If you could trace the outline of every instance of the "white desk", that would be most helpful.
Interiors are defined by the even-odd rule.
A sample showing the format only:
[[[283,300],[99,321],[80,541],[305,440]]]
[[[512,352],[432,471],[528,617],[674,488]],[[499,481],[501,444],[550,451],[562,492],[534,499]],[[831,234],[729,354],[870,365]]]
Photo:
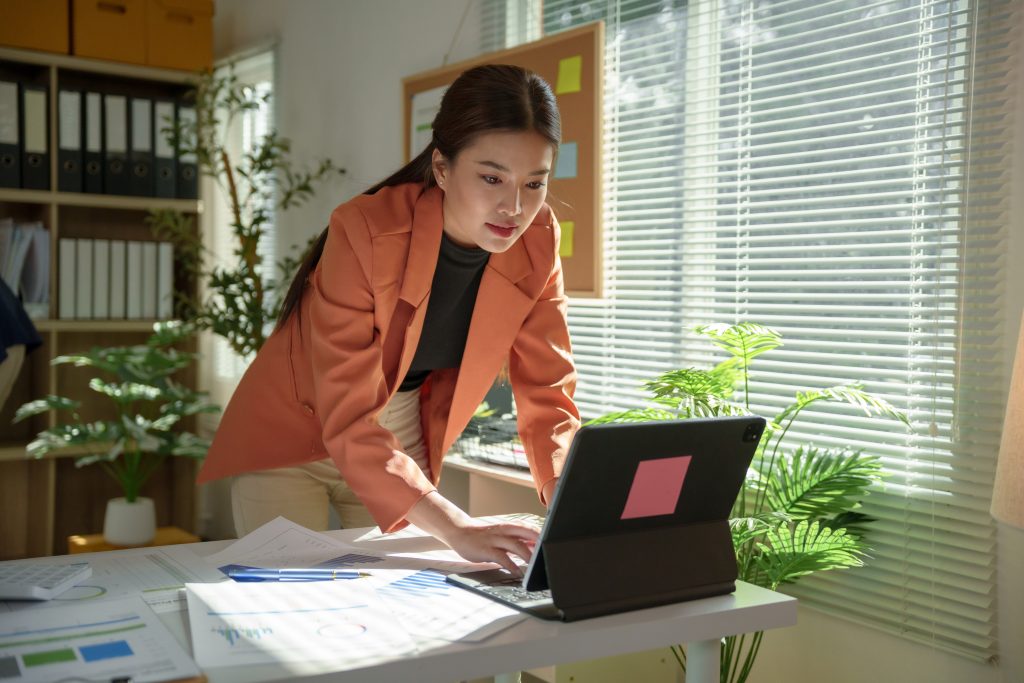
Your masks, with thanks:
[[[722,636],[795,625],[797,616],[796,599],[740,582],[734,594],[570,623],[553,622],[529,618],[481,643],[449,645],[391,662],[361,669],[304,677],[302,681],[343,681],[347,683],[391,683],[407,681],[444,683],[557,664],[641,651],[688,642],[688,683],[717,683],[719,640]],[[277,680],[295,680],[297,676],[281,666],[259,666],[206,670],[210,683],[242,683]],[[161,618],[190,653],[191,647],[187,624],[187,612],[161,614]],[[377,541],[360,530],[328,532],[352,545],[378,549],[387,539]],[[189,545],[200,555],[209,555],[229,545],[229,540]],[[402,539],[403,549],[411,549],[410,541],[425,549],[441,547],[438,541],[428,537],[421,539]],[[76,555],[76,559],[88,559],[88,555]]]

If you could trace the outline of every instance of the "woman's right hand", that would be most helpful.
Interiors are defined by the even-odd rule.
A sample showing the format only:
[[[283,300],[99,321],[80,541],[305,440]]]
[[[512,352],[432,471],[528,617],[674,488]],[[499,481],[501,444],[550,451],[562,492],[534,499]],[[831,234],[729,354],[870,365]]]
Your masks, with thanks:
[[[518,557],[528,563],[539,536],[539,529],[532,525],[518,521],[490,524],[472,518],[435,491],[423,497],[407,514],[405,519],[438,538],[465,559],[474,562],[494,562],[518,577],[522,572],[512,557]]]

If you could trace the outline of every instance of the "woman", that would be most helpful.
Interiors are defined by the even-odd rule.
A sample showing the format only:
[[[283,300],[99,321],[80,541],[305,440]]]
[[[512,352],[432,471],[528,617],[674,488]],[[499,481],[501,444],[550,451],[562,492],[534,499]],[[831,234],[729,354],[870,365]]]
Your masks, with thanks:
[[[487,524],[474,520],[436,491],[442,460],[506,362],[517,406],[519,431],[541,501],[548,504],[580,416],[572,400],[577,375],[570,354],[561,268],[558,256],[558,225],[544,200],[560,136],[560,119],[550,87],[539,77],[515,66],[487,65],[464,72],[447,90],[433,124],[433,142],[405,168],[333,211],[330,223],[292,282],[277,328],[249,367],[227,408],[199,478],[200,482],[230,475],[236,531],[241,535],[280,515],[313,529],[326,529],[328,500],[346,527],[377,525],[388,533],[412,523],[442,540],[469,561],[492,561],[518,574],[512,555],[528,560],[539,531],[526,523]]]

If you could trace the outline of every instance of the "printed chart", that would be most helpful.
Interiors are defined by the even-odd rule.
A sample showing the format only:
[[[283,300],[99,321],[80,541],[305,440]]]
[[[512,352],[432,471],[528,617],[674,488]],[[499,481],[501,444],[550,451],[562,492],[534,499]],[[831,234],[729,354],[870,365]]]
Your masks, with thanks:
[[[128,675],[133,682],[174,680],[198,676],[199,670],[166,628],[140,598],[136,596],[82,605],[67,605],[62,608],[12,612],[0,615],[0,680],[13,683],[34,683],[59,680],[109,680]]]

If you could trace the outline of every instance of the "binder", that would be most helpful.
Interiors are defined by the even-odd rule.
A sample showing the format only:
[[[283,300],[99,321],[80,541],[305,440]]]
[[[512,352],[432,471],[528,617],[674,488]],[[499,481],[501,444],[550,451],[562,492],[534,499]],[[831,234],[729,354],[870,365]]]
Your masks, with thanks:
[[[83,188],[82,111],[82,93],[78,91],[61,89],[58,94],[58,189],[63,192],[81,192]]]
[[[174,148],[169,136],[174,127],[175,117],[175,108],[174,101],[154,101],[154,166],[155,196],[165,198],[176,198],[177,169]]]
[[[48,142],[47,87],[33,84],[21,84],[22,98],[21,122],[22,126],[22,187],[27,189],[50,190],[50,172]]]
[[[173,263],[173,244],[169,242],[159,242],[158,247],[158,270],[157,293],[157,317],[162,320],[167,320],[173,318],[173,284],[174,280]]]
[[[93,312],[93,239],[78,239],[76,244],[75,317],[79,319],[90,319],[94,317]]]
[[[104,193],[103,116],[103,102],[101,94],[97,92],[86,92],[85,96],[84,111],[84,168],[83,179],[84,191],[88,193],[100,194]]]
[[[16,82],[0,80],[0,187],[20,188],[21,184],[21,165],[19,111],[19,88]]]
[[[153,108],[151,99],[132,97],[129,104],[130,120],[129,128],[130,132],[129,161],[131,167],[130,186],[130,195],[154,197],[153,158]]]
[[[198,173],[196,156],[193,152],[184,150],[179,145],[178,154],[178,173],[177,194],[178,198],[187,199],[196,199],[198,195]],[[191,106],[179,104],[177,114],[183,133],[183,138],[187,135],[188,139],[183,142],[189,147],[194,146],[194,137],[196,121],[196,109]]]
[[[126,260],[126,318],[131,319],[142,319],[142,262],[142,242],[130,241],[127,243]]]
[[[130,191],[129,175],[127,166],[128,160],[128,124],[127,101],[126,96],[106,94],[104,98],[104,189],[106,194],[127,195]]]
[[[75,319],[75,305],[76,301],[75,288],[77,280],[76,271],[76,240],[71,238],[60,238],[59,243],[59,271],[58,276],[59,304],[58,317],[63,320]]]
[[[142,242],[142,319],[155,319],[157,315],[158,247],[157,243],[152,241]]]
[[[126,267],[126,242],[119,240],[113,240],[110,245],[110,298],[109,315],[110,319],[124,319],[126,315]]]
[[[92,309],[93,317],[97,319],[110,319],[110,283],[111,279],[110,270],[110,241],[105,239],[95,239],[93,243],[93,304]]]

